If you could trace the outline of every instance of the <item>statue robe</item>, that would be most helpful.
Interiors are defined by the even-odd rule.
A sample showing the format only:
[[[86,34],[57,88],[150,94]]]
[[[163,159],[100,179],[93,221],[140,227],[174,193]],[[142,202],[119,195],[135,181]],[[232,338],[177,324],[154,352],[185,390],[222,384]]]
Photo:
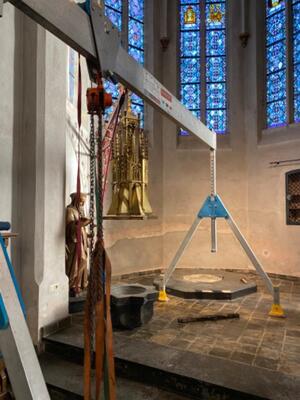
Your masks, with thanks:
[[[74,293],[79,293],[87,287],[88,281],[87,261],[88,257],[88,240],[85,226],[81,228],[81,256],[79,264],[78,263],[76,250],[77,244],[77,224],[80,218],[80,214],[77,208],[71,204],[67,207],[66,218],[66,273],[69,278],[69,286],[70,290],[76,292]]]

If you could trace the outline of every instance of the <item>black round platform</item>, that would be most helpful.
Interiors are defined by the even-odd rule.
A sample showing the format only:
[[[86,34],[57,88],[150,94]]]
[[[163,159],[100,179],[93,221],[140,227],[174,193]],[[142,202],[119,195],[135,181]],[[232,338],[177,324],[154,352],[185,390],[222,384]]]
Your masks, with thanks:
[[[257,285],[253,282],[247,281],[242,273],[234,272],[223,270],[209,269],[189,268],[183,269],[176,269],[167,284],[166,292],[170,294],[179,297],[193,299],[193,298],[202,299],[229,300],[248,295],[257,291]],[[160,280],[159,278],[154,281],[155,286],[159,288]]]

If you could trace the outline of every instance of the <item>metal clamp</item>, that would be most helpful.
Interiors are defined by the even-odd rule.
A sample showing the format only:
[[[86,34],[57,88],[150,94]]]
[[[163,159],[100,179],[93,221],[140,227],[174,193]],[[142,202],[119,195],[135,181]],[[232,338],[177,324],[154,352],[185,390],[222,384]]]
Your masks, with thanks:
[[[26,317],[25,305],[24,303],[19,285],[9,256],[6,248],[4,240],[0,232],[0,251],[2,250],[10,275],[12,281],[18,297],[21,309],[22,309],[24,316],[25,319]],[[5,306],[1,302],[1,298],[0,300],[0,311],[2,305]],[[2,313],[4,316],[4,321],[5,319],[5,315]],[[7,223],[7,224],[11,225],[8,223]]]
[[[9,222],[6,222],[0,221],[0,231],[6,231],[10,230],[11,226]]]
[[[9,319],[7,313],[2,296],[0,294],[0,330],[7,329],[9,324]]]

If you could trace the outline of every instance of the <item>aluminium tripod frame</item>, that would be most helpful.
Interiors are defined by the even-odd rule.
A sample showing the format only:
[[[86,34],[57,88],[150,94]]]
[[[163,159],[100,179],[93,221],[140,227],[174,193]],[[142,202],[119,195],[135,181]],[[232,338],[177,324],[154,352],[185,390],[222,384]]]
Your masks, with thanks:
[[[262,265],[256,256],[254,252],[243,235],[219,196],[216,190],[216,150],[212,149],[210,151],[211,194],[207,198],[201,208],[170,264],[161,278],[161,283],[159,299],[161,301],[168,301],[166,287],[169,280],[176,268],[185,250],[191,241],[197,229],[204,218],[211,218],[211,252],[214,253],[217,251],[217,219],[222,218],[226,220],[234,235],[237,239],[259,275],[263,280],[268,290],[273,298],[273,303],[269,315],[275,317],[284,317],[284,312],[280,304],[280,291],[279,286],[274,286],[270,278],[264,270]]]

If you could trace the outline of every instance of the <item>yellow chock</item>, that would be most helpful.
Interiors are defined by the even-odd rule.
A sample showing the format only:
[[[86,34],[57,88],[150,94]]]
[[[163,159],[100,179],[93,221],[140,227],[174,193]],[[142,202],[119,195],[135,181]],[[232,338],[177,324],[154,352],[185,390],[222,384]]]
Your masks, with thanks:
[[[283,309],[280,304],[273,304],[271,308],[271,311],[269,312],[269,316],[274,317],[281,318],[285,318],[284,310]]]
[[[158,301],[162,302],[166,302],[170,300],[169,299],[167,295],[166,290],[160,290],[159,293]]]

